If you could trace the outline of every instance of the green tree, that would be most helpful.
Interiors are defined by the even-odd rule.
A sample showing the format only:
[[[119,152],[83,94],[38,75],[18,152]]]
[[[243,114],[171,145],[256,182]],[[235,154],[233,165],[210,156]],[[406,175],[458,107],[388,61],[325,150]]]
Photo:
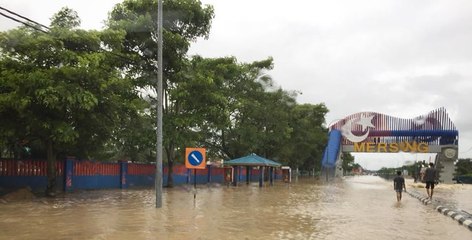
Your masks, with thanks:
[[[81,21],[76,11],[67,7],[64,7],[51,18],[51,26],[54,27],[68,29],[72,29],[80,27]]]
[[[470,159],[459,159],[457,163],[456,164],[456,171],[455,175],[459,176],[460,175],[472,175],[472,160]]]
[[[321,160],[324,148],[326,144],[327,138],[326,128],[322,127],[325,121],[325,115],[327,114],[328,110],[324,104],[302,104],[294,107],[291,112],[291,117],[290,124],[293,130],[291,134],[290,140],[286,145],[289,149],[285,157],[288,161],[287,163],[293,168],[299,168],[299,169],[320,171],[321,165]]]
[[[280,88],[274,91],[270,90],[260,95],[258,100],[255,105],[258,106],[251,110],[252,116],[255,121],[255,126],[259,131],[256,130],[257,136],[260,142],[257,146],[256,153],[267,158],[279,161],[284,161],[280,158],[285,145],[289,142],[293,129],[290,123],[290,114],[296,103],[295,97]]]
[[[272,69],[272,58],[251,63],[238,63],[235,58],[226,58],[206,59],[199,57],[193,57],[188,79],[171,95],[180,99],[175,101],[181,103],[183,116],[187,115],[194,118],[192,122],[198,124],[189,126],[181,125],[179,133],[185,133],[188,129],[195,135],[183,138],[197,140],[202,146],[206,146],[210,154],[216,158],[231,159],[253,153],[290,165],[310,169],[320,164],[322,150],[326,140],[326,130],[323,126],[324,117],[328,110],[323,104],[315,105],[306,104],[301,106],[297,105],[294,92],[287,92],[280,88],[275,88],[271,78],[265,71]],[[172,126],[175,130],[180,126]],[[181,119],[177,122],[186,122]]]
[[[0,38],[0,70],[0,136],[4,139],[12,139],[16,142],[30,143],[39,142],[47,154],[48,168],[48,178],[47,195],[53,195],[55,191],[55,162],[58,156],[68,154],[75,154],[79,157],[87,157],[99,150],[112,135],[118,125],[122,123],[124,116],[139,109],[139,104],[135,104],[139,99],[137,93],[129,80],[122,77],[121,72],[114,67],[115,63],[106,51],[101,51],[102,46],[111,48],[123,34],[111,31],[102,32],[68,29],[79,21],[73,11],[63,10],[53,17],[53,23],[62,23],[58,25],[53,25],[49,33],[38,32],[24,27],[1,33]]]
[[[175,132],[171,140],[178,146],[203,146],[207,148],[209,157],[214,157],[218,156],[218,133],[218,129],[226,126],[229,122],[227,111],[229,99],[225,96],[225,78],[230,76],[228,74],[229,69],[238,68],[232,58],[207,59],[197,56],[190,60],[183,73],[178,87],[170,90],[169,99],[177,108],[171,114],[167,115],[169,121],[165,125],[167,132]]]
[[[343,152],[341,157],[342,159],[342,166],[344,173],[345,174],[350,172],[355,168],[359,166],[359,164],[354,163],[354,156],[353,156],[348,152]]]
[[[270,58],[252,63],[238,63],[235,58],[226,58],[206,59],[196,56],[190,59],[186,55],[190,43],[198,37],[208,37],[214,9],[210,6],[202,6],[199,1],[191,0],[180,1],[173,0],[164,2],[164,60],[163,64],[164,78],[164,142],[165,156],[169,169],[169,186],[172,186],[172,167],[175,162],[182,161],[185,146],[202,146],[207,148],[211,157],[228,159],[252,153],[287,162],[292,160],[291,154],[297,152],[290,148],[293,130],[291,113],[296,104],[295,93],[276,88],[266,71],[272,69],[274,61]],[[110,29],[124,30],[126,34],[120,52],[135,60],[121,66],[123,71],[134,78],[136,87],[155,92],[155,70],[157,51],[156,36],[157,0],[128,0],[116,6],[110,14],[108,25]],[[310,156],[304,159],[300,164],[313,167],[314,160],[322,157],[320,146],[324,139],[314,140],[315,136],[321,136],[324,113],[319,111],[313,121],[319,122],[317,126],[313,125],[313,145],[306,149]],[[151,99],[154,105],[156,99]]]
[[[266,86],[271,85],[271,79],[263,72],[272,68],[272,58],[266,60],[249,63],[238,63],[235,58],[222,58],[220,59],[207,60],[206,70],[201,69],[211,80],[215,84],[211,89],[214,100],[214,104],[212,110],[212,116],[207,118],[212,120],[206,121],[203,127],[205,130],[205,144],[211,146],[215,154],[225,159],[238,157],[252,153],[256,153],[260,155],[265,155],[264,142],[268,142],[268,134],[272,131],[266,127],[270,124],[265,122],[271,113],[268,109],[271,104],[277,104],[276,98],[280,97],[280,93],[270,93],[266,91]],[[281,118],[279,122],[285,122]],[[199,102],[201,105],[205,102]],[[260,129],[264,129],[263,133]]]
[[[170,0],[163,2],[163,28],[163,39],[164,43],[163,52],[163,81],[164,145],[169,172],[168,185],[173,186],[172,172],[174,161],[180,157],[176,152],[183,154],[184,148],[181,128],[177,127],[187,124],[188,128],[196,124],[188,121],[193,118],[182,117],[182,105],[172,95],[189,78],[182,74],[188,63],[186,55],[191,42],[200,37],[208,37],[214,10],[211,6],[202,6],[201,2],[196,0]],[[116,5],[110,14],[108,21],[108,28],[116,30],[123,30],[126,34],[122,42],[121,53],[135,60],[121,65],[127,75],[133,78],[135,86],[147,91],[155,90],[156,83],[157,39],[157,0],[126,0]]]
[[[258,75],[263,67],[270,67],[272,60],[257,62],[246,64],[238,63],[235,58],[230,57],[226,58],[206,59],[195,55],[180,74],[182,80],[177,88],[172,89],[169,93],[169,100],[178,106],[176,114],[168,115],[168,121],[163,125],[167,128],[173,129],[175,133],[172,137],[179,146],[205,146],[208,150],[209,156],[216,158],[228,158],[228,156],[241,156],[233,153],[240,152],[245,154],[258,151],[263,141],[262,137],[256,129],[263,124],[264,120],[261,108],[257,109],[253,106],[259,105],[267,109],[269,104],[262,104],[262,100],[269,102],[269,93],[265,92]],[[243,126],[253,130],[247,131],[243,138],[231,138],[231,134],[242,129],[240,119],[252,122]],[[243,114],[245,118],[237,118]],[[258,145],[253,144],[258,140]]]

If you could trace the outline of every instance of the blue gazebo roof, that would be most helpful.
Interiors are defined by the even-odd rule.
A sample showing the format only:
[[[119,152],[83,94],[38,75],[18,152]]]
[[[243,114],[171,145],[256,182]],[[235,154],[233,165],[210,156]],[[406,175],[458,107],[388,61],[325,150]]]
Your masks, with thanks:
[[[224,165],[237,166],[262,166],[279,167],[283,165],[279,163],[259,156],[253,153],[247,156],[231,160],[226,161],[225,160]]]

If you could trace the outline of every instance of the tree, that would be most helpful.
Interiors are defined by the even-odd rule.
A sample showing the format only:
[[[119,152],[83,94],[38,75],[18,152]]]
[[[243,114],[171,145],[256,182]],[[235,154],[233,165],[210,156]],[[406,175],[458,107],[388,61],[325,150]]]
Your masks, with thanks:
[[[354,156],[353,156],[348,152],[343,152],[342,155],[342,167],[344,171],[344,175],[346,172],[350,172],[355,168],[361,165],[354,163]]]
[[[0,118],[0,136],[4,139],[12,139],[16,142],[30,143],[39,142],[47,154],[48,168],[48,184],[46,193],[51,196],[55,194],[55,162],[58,156],[68,154],[75,154],[79,156],[89,156],[103,147],[104,142],[108,141],[118,125],[125,120],[124,116],[136,112],[139,108],[137,93],[129,79],[123,78],[120,72],[114,66],[113,58],[105,51],[100,50],[102,46],[110,48],[124,35],[116,31],[99,32],[70,29],[66,27],[76,26],[80,21],[73,11],[63,10],[54,16],[52,23],[62,23],[53,25],[49,33],[37,32],[23,27],[0,34],[0,48],[2,52],[0,59],[0,115],[5,117]]]
[[[80,26],[81,22],[77,12],[74,10],[67,7],[65,7],[51,17],[51,26],[54,27],[68,29],[72,29],[77,28]]]
[[[232,58],[206,59],[195,55],[188,63],[182,72],[181,81],[177,87],[169,90],[169,100],[175,108],[173,111],[166,115],[165,132],[173,132],[174,134],[169,139],[172,144],[179,147],[192,146],[203,146],[207,148],[209,157],[216,156],[218,151],[216,146],[218,141],[214,132],[222,127],[226,126],[229,122],[227,114],[228,99],[225,94],[225,74],[228,78],[227,70],[237,66]]]
[[[326,128],[322,127],[325,121],[325,115],[327,114],[328,110],[324,104],[302,104],[294,107],[291,112],[291,117],[290,124],[293,130],[289,141],[286,145],[288,148],[285,158],[288,160],[287,164],[294,168],[298,168],[308,170],[315,169],[315,171],[319,171],[321,167],[321,160],[324,148],[327,141],[327,137]]]
[[[296,104],[296,93],[284,91],[280,88],[274,88],[272,80],[266,72],[272,68],[272,58],[251,63],[238,63],[235,58],[225,58],[205,59],[197,56],[192,59],[190,67],[184,75],[189,76],[171,95],[174,101],[179,103],[181,111],[180,117],[187,116],[187,120],[182,118],[173,122],[186,123],[179,126],[173,124],[172,129],[179,129],[179,133],[182,138],[207,147],[211,156],[222,159],[230,159],[254,153],[289,165],[311,169],[319,164],[326,139],[326,130],[323,126],[324,117],[328,110],[323,104],[315,105],[306,104],[301,106]],[[186,125],[192,123],[196,125]]]
[[[174,162],[183,161],[184,147],[189,146],[205,146],[209,151],[209,156],[226,159],[251,153],[255,153],[285,162],[295,161],[291,154],[296,152],[294,147],[290,148],[293,129],[291,122],[291,113],[296,104],[296,93],[273,87],[272,79],[265,73],[273,67],[272,58],[251,63],[238,63],[235,58],[227,58],[205,59],[198,56],[189,59],[186,54],[191,42],[199,37],[208,37],[214,9],[210,6],[202,6],[198,0],[172,0],[164,2],[164,32],[163,67],[164,79],[163,120],[165,159],[169,168],[168,186],[172,186],[172,169]],[[134,80],[135,87],[148,91],[155,91],[157,45],[156,38],[157,0],[128,0],[117,5],[110,14],[107,27],[114,30],[124,30],[126,34],[119,52],[134,60],[121,66],[123,71]],[[321,158],[321,146],[324,136],[322,126],[326,107],[316,108],[310,130],[315,131],[310,139],[313,144],[305,149],[309,153],[300,164],[312,167],[316,160]],[[155,105],[154,95],[150,94],[151,103]]]
[[[202,59],[197,57],[193,59],[193,69],[198,69],[194,78],[202,77],[202,83],[206,83],[203,88],[193,88],[203,92],[202,96],[207,96],[200,99],[193,99],[194,105],[203,106],[202,116],[204,120],[200,126],[203,144],[209,147],[215,156],[224,159],[233,158],[252,153],[256,153],[267,157],[271,148],[279,144],[271,144],[270,141],[277,140],[277,134],[283,134],[287,131],[274,131],[277,126],[287,125],[287,119],[269,117],[276,114],[271,108],[277,109],[279,113],[285,109],[283,99],[287,95],[281,89],[269,93],[266,88],[272,83],[270,78],[263,72],[272,68],[272,59],[247,63],[238,63],[235,58]]]
[[[472,160],[470,159],[459,159],[457,163],[456,164],[456,170],[455,174],[456,176],[463,175],[472,175]]]
[[[174,161],[178,158],[177,151],[183,153],[183,149],[180,128],[173,127],[183,124],[179,120],[182,113],[180,103],[170,96],[188,78],[181,74],[188,63],[186,56],[190,43],[200,37],[207,37],[214,14],[211,6],[202,6],[201,1],[191,0],[170,0],[164,1],[163,12],[163,39],[164,43],[163,54],[163,88],[164,147],[169,171],[168,186],[173,186],[172,172]],[[120,4],[117,4],[110,14],[107,25],[110,29],[123,30],[126,34],[122,42],[123,47],[119,49],[122,53],[135,60],[127,64],[123,64],[122,68],[128,75],[134,79],[134,85],[145,90],[155,89],[156,83],[157,41],[157,0],[126,0]],[[196,124],[188,123],[189,127]]]

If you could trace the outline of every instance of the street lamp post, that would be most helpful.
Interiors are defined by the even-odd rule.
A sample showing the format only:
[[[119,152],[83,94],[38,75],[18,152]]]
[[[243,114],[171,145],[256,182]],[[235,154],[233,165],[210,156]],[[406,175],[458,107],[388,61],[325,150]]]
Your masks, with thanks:
[[[157,26],[158,44],[157,81],[156,89],[157,93],[156,111],[157,109],[156,130],[157,139],[156,150],[156,174],[155,178],[156,198],[156,208],[162,208],[162,181],[163,177],[162,170],[162,157],[163,153],[162,148],[163,137],[162,128],[162,117],[163,113],[162,106],[162,76],[163,72],[162,68],[163,52],[163,40],[162,36],[163,30],[162,4],[162,0],[158,0]]]

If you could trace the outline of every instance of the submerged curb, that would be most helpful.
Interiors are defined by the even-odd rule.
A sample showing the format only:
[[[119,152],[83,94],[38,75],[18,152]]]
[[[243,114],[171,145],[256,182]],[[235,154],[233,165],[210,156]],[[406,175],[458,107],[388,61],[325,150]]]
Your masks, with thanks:
[[[441,213],[446,216],[448,216],[455,220],[460,224],[465,226],[466,227],[471,231],[472,231],[472,216],[469,215],[461,212],[461,211],[449,209],[450,208],[437,204],[436,204],[428,198],[423,196],[420,194],[416,192],[412,192],[408,191],[407,193],[411,196],[418,199],[419,200],[425,205],[433,205],[437,211]]]

